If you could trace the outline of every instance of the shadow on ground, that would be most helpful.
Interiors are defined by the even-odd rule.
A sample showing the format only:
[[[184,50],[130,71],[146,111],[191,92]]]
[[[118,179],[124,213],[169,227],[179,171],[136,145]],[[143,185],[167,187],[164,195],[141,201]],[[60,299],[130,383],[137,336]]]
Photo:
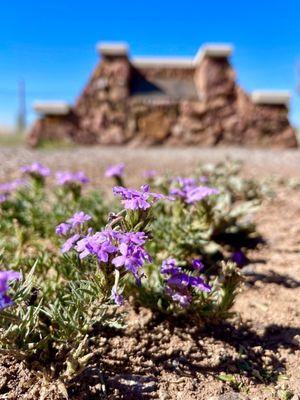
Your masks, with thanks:
[[[113,350],[113,335],[109,341],[111,347],[106,349],[105,355],[96,356],[94,360],[95,369],[86,370],[71,388],[70,393],[74,398],[87,399],[111,398],[116,399],[157,399],[162,376],[170,375],[173,382],[179,382],[183,379],[199,383],[209,376],[213,376],[217,381],[225,377],[229,387],[233,390],[239,390],[244,381],[267,385],[276,381],[279,374],[284,374],[285,368],[285,360],[277,354],[279,349],[286,348],[293,352],[299,349],[299,345],[294,341],[294,337],[300,334],[300,328],[294,327],[286,327],[273,324],[264,328],[261,335],[257,333],[257,329],[245,325],[241,326],[237,321],[230,323],[225,323],[196,330],[188,325],[188,321],[176,320],[163,321],[159,315],[152,318],[148,325],[128,336],[125,332],[123,336],[116,332],[124,346],[124,351],[120,353]],[[128,340],[132,340],[133,336],[140,342],[144,340],[142,351],[127,347]],[[182,347],[188,340],[191,351],[187,353]],[[106,396],[101,389],[101,380],[105,382]],[[214,352],[219,355],[210,362],[210,357]],[[166,332],[164,337],[159,340],[159,332]],[[172,346],[175,337],[179,345]],[[220,346],[225,349],[220,354]],[[103,371],[103,375],[99,375],[99,370]]]
[[[246,278],[246,283],[251,286],[255,284],[256,281],[262,281],[263,283],[270,284],[276,284],[284,286],[286,288],[291,289],[295,289],[300,287],[300,281],[288,275],[286,275],[280,274],[272,270],[268,270],[268,272],[266,273],[258,273],[249,269],[246,268],[244,272],[243,272],[247,279]]]

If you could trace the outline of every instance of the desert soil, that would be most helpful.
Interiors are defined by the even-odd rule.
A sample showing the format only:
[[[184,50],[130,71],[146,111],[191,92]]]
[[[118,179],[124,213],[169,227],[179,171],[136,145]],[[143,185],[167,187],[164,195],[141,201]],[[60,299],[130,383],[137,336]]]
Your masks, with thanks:
[[[293,184],[300,179],[300,151],[249,150],[236,148],[224,149],[150,149],[146,150],[93,147],[46,151],[30,151],[22,148],[12,149],[0,149],[0,182],[14,176],[17,167],[36,159],[55,169],[84,169],[93,179],[96,185],[107,189],[111,183],[103,178],[103,171],[108,164],[122,161],[127,164],[128,184],[135,185],[142,183],[142,171],[146,169],[156,169],[161,172],[190,173],[201,162],[218,162],[228,157],[244,160],[243,175],[265,179],[273,176],[281,179],[282,183],[276,185],[276,197],[265,200],[260,210],[254,217],[258,230],[264,237],[266,243],[249,252],[250,263],[242,269],[246,281],[234,307],[235,317],[221,325],[196,327],[188,320],[165,320],[145,309],[129,310],[126,330],[106,333],[94,345],[96,352],[91,364],[71,386],[69,392],[69,399],[133,399],[188,400],[192,399],[225,400],[300,399],[300,189],[296,189]],[[47,379],[33,367],[6,357],[0,360],[0,399],[61,399],[65,398],[57,383]],[[102,394],[105,385],[106,395]]]

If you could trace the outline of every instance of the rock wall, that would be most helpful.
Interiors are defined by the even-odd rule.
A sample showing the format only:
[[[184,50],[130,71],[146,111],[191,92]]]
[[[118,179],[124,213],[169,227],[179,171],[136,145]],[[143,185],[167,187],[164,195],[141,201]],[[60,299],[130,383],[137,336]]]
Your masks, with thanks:
[[[76,135],[78,132],[78,119],[75,113],[72,112],[67,115],[57,115],[45,116],[37,120],[34,124],[27,138],[27,142],[29,146],[34,147],[38,146],[41,142],[46,141],[59,141],[63,140],[72,141],[77,141]]]
[[[192,145],[196,146],[237,145],[283,147],[297,147],[295,130],[290,126],[287,107],[283,105],[258,105],[253,103],[250,98],[236,83],[235,72],[226,58],[203,57],[200,63],[193,68],[136,68],[126,56],[104,56],[94,71],[87,85],[68,116],[56,118],[46,116],[35,123],[28,139],[30,145],[35,146],[43,138],[69,138],[77,143],[88,144],[119,145],[146,146],[160,144],[172,146]],[[131,85],[138,75],[146,80],[157,79],[192,79],[200,96],[199,100],[185,99],[174,100],[167,98],[135,97],[131,95]]]

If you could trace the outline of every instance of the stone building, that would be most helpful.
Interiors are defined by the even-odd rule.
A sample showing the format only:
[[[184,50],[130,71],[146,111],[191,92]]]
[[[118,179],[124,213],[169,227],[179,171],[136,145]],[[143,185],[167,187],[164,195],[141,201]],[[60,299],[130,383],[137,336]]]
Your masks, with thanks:
[[[290,97],[288,92],[255,92],[248,95],[236,82],[236,75],[229,60],[233,50],[230,45],[204,45],[193,58],[140,58],[130,57],[128,46],[122,43],[102,43],[97,47],[101,57],[86,86],[74,105],[70,105],[62,102],[44,102],[35,104],[35,109],[40,115],[29,133],[28,142],[31,146],[36,146],[43,139],[68,139],[80,144],[90,144],[146,146],[162,144],[172,146],[197,146],[234,145],[288,147],[297,147],[296,135],[288,120],[288,110]]]

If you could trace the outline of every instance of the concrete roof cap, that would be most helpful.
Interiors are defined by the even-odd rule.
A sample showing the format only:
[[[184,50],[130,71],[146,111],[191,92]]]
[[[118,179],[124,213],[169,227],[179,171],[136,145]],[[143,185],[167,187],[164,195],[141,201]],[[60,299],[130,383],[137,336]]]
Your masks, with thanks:
[[[70,104],[67,103],[63,101],[37,101],[33,103],[33,108],[37,113],[45,115],[54,115],[52,116],[59,115],[66,115],[70,112],[71,108]]]
[[[132,64],[137,67],[146,68],[194,68],[194,63],[192,58],[180,57],[136,57],[132,59]]]
[[[201,46],[196,55],[194,60],[195,60],[196,65],[197,64],[206,56],[214,58],[227,58],[231,56],[233,52],[234,48],[233,45],[229,44],[215,44],[211,43],[210,45],[209,43],[202,46]]]
[[[98,52],[102,55],[100,56],[124,56],[128,55],[129,51],[129,47],[127,43],[125,42],[101,42],[95,46]]]
[[[270,90],[256,90],[251,93],[251,98],[253,102],[253,103],[257,104],[274,105],[284,105],[288,107],[290,102],[291,96],[290,92],[285,90],[280,91]]]

